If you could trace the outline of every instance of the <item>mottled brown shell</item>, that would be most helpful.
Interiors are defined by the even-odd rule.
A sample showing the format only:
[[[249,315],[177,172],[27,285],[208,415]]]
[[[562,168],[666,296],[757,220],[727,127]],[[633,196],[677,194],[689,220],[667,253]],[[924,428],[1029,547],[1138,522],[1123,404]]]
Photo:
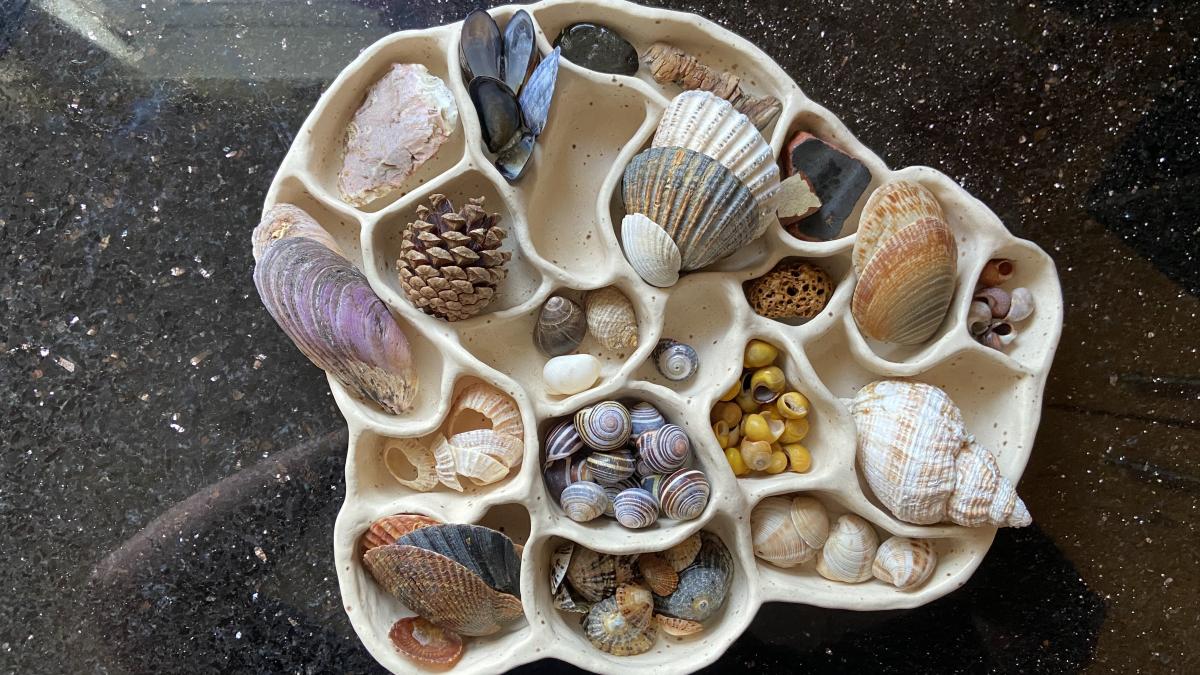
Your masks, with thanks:
[[[694,534],[676,545],[658,554],[665,559],[677,573],[681,571],[693,563],[702,545],[702,541],[699,534]]]
[[[746,290],[747,299],[755,313],[765,317],[775,319],[810,319],[818,315],[825,307],[834,291],[835,283],[824,269],[810,263],[800,261],[780,262],[771,271],[748,284]]]
[[[671,594],[678,585],[678,572],[661,556],[654,553],[643,553],[638,559],[639,568],[643,578],[654,594],[664,596]]]

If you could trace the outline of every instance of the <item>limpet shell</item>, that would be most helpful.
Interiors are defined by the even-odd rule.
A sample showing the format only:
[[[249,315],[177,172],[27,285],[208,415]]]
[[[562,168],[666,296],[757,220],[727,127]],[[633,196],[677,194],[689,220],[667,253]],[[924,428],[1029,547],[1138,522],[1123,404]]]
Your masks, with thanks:
[[[642,625],[630,619],[627,612],[620,608],[618,598],[614,595],[599,602],[592,607],[584,621],[584,632],[591,644],[602,651],[618,656],[631,656],[649,651],[653,647],[656,637],[656,630],[653,622],[647,621]],[[651,617],[651,610],[647,610],[646,615]],[[649,596],[649,591],[644,592]]]
[[[567,582],[578,596],[589,602],[597,602],[612,595],[617,586],[616,576],[617,558],[611,555],[598,552],[576,544],[565,575]]]
[[[674,592],[666,597],[654,596],[655,610],[662,615],[704,623],[721,608],[727,595],[733,576],[733,559],[725,545],[712,533],[700,532],[702,543],[700,550],[692,564],[680,572],[678,586]]]
[[[629,299],[616,287],[609,286],[587,293],[585,301],[586,320],[589,332],[604,346],[613,350],[634,350],[638,343],[638,326],[635,309]]]

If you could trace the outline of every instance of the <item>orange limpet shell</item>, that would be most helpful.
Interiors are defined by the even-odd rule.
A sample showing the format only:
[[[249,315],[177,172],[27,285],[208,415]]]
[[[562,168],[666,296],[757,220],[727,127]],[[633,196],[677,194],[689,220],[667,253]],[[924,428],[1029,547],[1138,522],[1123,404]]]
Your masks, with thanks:
[[[420,617],[413,616],[397,620],[389,632],[389,638],[397,650],[409,658],[431,668],[448,669],[457,664],[463,654],[464,644],[461,636],[454,632],[436,625]]]

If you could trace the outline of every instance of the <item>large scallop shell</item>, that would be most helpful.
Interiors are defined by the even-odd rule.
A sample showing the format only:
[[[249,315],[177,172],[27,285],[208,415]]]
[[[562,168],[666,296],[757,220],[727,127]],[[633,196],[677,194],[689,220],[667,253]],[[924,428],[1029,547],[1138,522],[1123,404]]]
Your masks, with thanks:
[[[965,526],[1024,526],[1032,522],[1029,513],[1010,482],[1000,475],[993,456],[966,433],[960,410],[941,389],[919,382],[884,380],[865,385],[853,399],[850,408],[858,433],[858,459],[863,475],[876,497],[900,520],[923,525],[938,523],[948,519]]]
[[[363,537],[363,546],[365,551],[380,546],[394,544],[401,537],[417,529],[440,524],[438,520],[419,514],[396,514],[378,519],[371,524]]]
[[[474,412],[484,417],[490,424],[493,431],[523,439],[524,434],[520,411],[513,399],[491,385],[483,382],[476,382],[465,387],[457,396],[450,411],[446,428],[453,429],[462,415]]]
[[[871,569],[878,545],[878,537],[870,524],[859,516],[848,514],[840,517],[825,543],[817,560],[816,568],[819,574],[830,580],[849,583],[864,582],[872,577]]]
[[[676,96],[664,112],[653,140],[652,147],[682,147],[701,153],[717,161],[732,172],[751,192],[760,204],[766,204],[780,184],[779,170],[767,142],[748,117],[735,109],[728,101],[703,90],[685,91]]]
[[[900,589],[907,590],[915,588],[923,584],[932,576],[937,564],[937,556],[932,543],[928,540],[914,539],[902,537],[891,537],[883,542],[879,547],[872,566],[872,572],[875,577]]]
[[[876,250],[901,228],[922,218],[932,218],[945,222],[943,210],[933,193],[919,183],[903,180],[897,180],[882,185],[870,195],[862,211],[851,261],[856,272],[861,275],[869,259],[875,254]]]
[[[588,292],[585,303],[588,331],[602,344],[611,350],[635,349],[638,343],[638,324],[634,308],[630,300],[616,287],[610,286]]]

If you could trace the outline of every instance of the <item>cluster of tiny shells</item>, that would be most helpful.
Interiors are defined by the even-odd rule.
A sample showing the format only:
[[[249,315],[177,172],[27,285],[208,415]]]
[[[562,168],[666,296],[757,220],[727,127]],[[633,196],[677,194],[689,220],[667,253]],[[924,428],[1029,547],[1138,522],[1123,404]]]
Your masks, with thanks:
[[[502,670],[544,658],[556,658],[596,672],[690,672],[711,663],[745,630],[763,602],[783,601],[859,610],[893,609],[924,604],[964,584],[990,546],[994,528],[907,524],[894,518],[869,491],[855,468],[855,430],[845,401],[869,381],[905,376],[940,386],[961,406],[969,429],[995,453],[1002,474],[1017,481],[1032,447],[1045,379],[1061,327],[1061,299],[1053,264],[1040,249],[1011,235],[995,215],[941,173],[921,166],[892,171],[831,113],[807,97],[776,64],[751,43],[705,20],[616,0],[549,0],[528,6],[543,55],[562,28],[578,21],[599,21],[619,31],[641,52],[660,40],[686,46],[702,62],[735,67],[748,94],[776,96],[783,110],[762,132],[775,158],[794,134],[808,131],[859,159],[873,176],[867,192],[895,179],[917,182],[938,198],[957,245],[958,276],[948,316],[929,341],[911,346],[884,345],[864,337],[849,314],[854,278],[851,250],[864,195],[836,239],[823,242],[798,241],[776,223],[731,256],[697,272],[685,270],[675,285],[660,289],[644,282],[627,263],[621,247],[621,181],[629,161],[650,146],[660,117],[680,88],[655,82],[644,66],[634,77],[593,73],[562,59],[555,96],[535,159],[521,183],[506,182],[482,148],[479,122],[459,73],[458,24],[388,36],[366,50],[331,84],[299,132],[267,195],[266,208],[285,202],[300,207],[324,228],[391,311],[409,340],[418,388],[407,412],[391,413],[360,400],[333,378],[329,385],[350,429],[345,501],[335,527],[335,562],[344,606],[365,647],[388,669],[412,673],[414,665],[397,652],[387,634],[398,619],[412,613],[368,578],[356,549],[370,522],[393,513],[425,513],[445,522],[481,524],[505,532],[520,547],[522,616],[492,636],[471,639],[453,672],[477,674]],[[542,486],[540,438],[552,420],[606,400],[647,400],[692,436],[695,459],[709,469],[711,500],[699,519],[631,531],[608,519],[582,524],[565,517]],[[593,648],[582,627],[555,611],[547,579],[555,542],[570,541],[612,555],[665,550],[704,530],[727,543],[736,570],[724,609],[697,635],[663,636],[645,653],[621,658]],[[503,249],[512,252],[507,277],[484,313],[451,325],[423,314],[406,300],[394,263],[401,249],[398,235],[432,193],[463,199],[482,195],[511,228]],[[347,126],[369,87],[397,63],[420,63],[447,85],[461,113],[452,134],[400,190],[360,208],[338,198],[337,173]],[[801,493],[821,498],[832,517],[856,513],[879,533],[931,541],[938,557],[936,575],[909,592],[875,581],[852,587],[825,579],[810,564],[781,568],[754,557],[749,513],[766,498]],[[751,339],[767,340],[789,355],[784,374],[812,402],[810,446],[820,448],[821,462],[805,475],[790,472],[738,482],[709,431],[708,411],[739,375],[742,350]],[[385,447],[399,439],[426,438],[442,428],[457,392],[483,381],[515,400],[524,426],[524,459],[508,478],[492,485],[419,493],[394,481],[383,461]],[[555,293],[583,294],[609,285],[620,289],[635,305],[639,336],[636,349],[613,350],[586,336],[578,349],[601,361],[599,380],[590,389],[567,396],[547,395],[542,382],[545,357],[532,339],[539,308]],[[985,348],[965,328],[974,281],[991,258],[1014,259],[1038,307],[1007,354]],[[766,274],[784,259],[812,262],[828,273],[835,286],[822,311],[798,326],[766,318],[753,312],[742,286]],[[700,366],[691,378],[676,382],[660,374],[651,354],[663,337],[693,346]],[[491,12],[502,28],[516,9],[503,6]]]

